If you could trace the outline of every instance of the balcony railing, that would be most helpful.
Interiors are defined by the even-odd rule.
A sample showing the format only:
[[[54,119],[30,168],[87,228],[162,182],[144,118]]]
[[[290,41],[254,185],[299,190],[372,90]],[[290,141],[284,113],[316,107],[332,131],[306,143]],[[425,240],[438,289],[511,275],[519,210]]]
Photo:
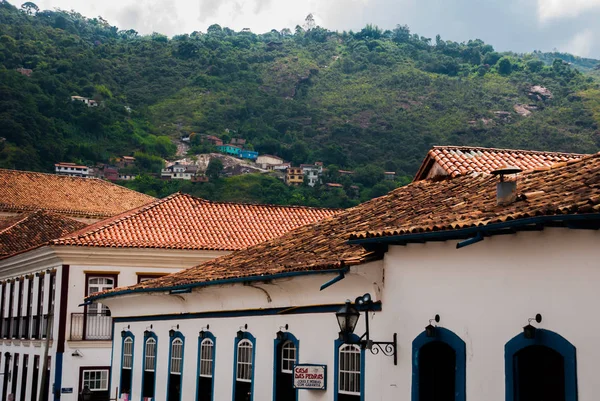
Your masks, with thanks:
[[[103,312],[89,313],[71,313],[71,324],[70,339],[73,341],[88,340],[111,340],[112,324],[112,318],[109,311],[101,311]]]

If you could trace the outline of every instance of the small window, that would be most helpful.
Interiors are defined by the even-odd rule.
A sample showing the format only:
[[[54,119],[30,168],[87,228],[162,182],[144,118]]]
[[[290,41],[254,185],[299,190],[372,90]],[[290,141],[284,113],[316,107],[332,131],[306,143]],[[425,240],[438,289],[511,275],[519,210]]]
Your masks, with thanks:
[[[282,350],[281,373],[287,373],[291,374],[293,371],[293,366],[296,361],[296,348],[293,342],[288,340],[282,345]]]
[[[212,378],[213,370],[213,359],[214,343],[212,339],[206,338],[201,343],[200,369],[200,376],[203,377]]]
[[[245,339],[238,343],[237,368],[237,372],[236,377],[237,381],[248,382],[252,382],[252,368],[253,363],[252,359],[253,347],[252,343],[249,340]]]
[[[156,349],[156,339],[150,338],[146,341],[145,350],[145,371],[153,372],[155,371]]]
[[[182,370],[183,346],[183,341],[178,338],[172,341],[171,350],[170,373],[173,374],[181,375]]]
[[[92,391],[108,391],[108,370],[83,370],[83,388],[88,387]]]
[[[344,344],[339,349],[339,371],[338,390],[339,394],[357,395],[361,394],[360,382],[361,366],[361,350],[357,345],[349,344]]]
[[[122,368],[125,369],[132,369],[133,361],[133,340],[131,337],[127,337],[124,341],[123,350],[123,361]]]

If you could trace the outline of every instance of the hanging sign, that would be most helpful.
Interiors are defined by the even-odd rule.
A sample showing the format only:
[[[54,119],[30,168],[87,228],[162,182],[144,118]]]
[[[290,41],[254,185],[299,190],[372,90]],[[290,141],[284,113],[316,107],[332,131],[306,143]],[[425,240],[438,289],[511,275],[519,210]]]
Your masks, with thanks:
[[[326,390],[326,365],[304,364],[294,365],[293,374],[294,378],[293,383],[293,387],[296,389],[322,390]]]

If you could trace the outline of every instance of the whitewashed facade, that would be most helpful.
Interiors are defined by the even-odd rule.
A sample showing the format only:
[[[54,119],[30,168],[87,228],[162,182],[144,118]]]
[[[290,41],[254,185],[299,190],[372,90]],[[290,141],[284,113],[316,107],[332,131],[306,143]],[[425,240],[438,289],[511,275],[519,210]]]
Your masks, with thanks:
[[[597,343],[595,311],[600,299],[597,284],[600,280],[600,231],[561,228],[548,228],[538,231],[488,237],[483,241],[458,249],[454,240],[400,246],[390,245],[382,260],[351,267],[343,279],[320,291],[321,285],[336,277],[337,273],[297,273],[284,277],[262,277],[229,284],[197,286],[186,291],[128,294],[100,300],[111,308],[115,319],[114,336],[110,391],[117,392],[125,378],[130,389],[129,399],[139,400],[146,396],[158,401],[232,400],[374,401],[431,399],[421,393],[431,388],[451,389],[451,400],[511,401],[524,390],[528,377],[515,378],[512,368],[521,343],[544,345],[562,353],[565,369],[565,382],[555,381],[555,371],[547,370],[532,399],[593,401],[600,392],[595,361],[600,357],[600,348]],[[334,313],[346,299],[352,299],[369,292],[381,309],[369,314],[371,340],[390,341],[397,334],[397,366],[392,358],[341,343],[338,339],[338,327]],[[327,365],[326,390],[300,390],[282,395],[277,391],[287,385],[281,345],[289,339],[294,344],[297,363]],[[426,345],[430,340],[423,331],[430,322],[437,326],[434,339],[454,349],[453,382],[425,386]],[[523,328],[538,312],[542,317],[535,340],[524,339]],[[130,369],[122,369],[123,349],[126,339],[133,350]],[[208,338],[212,343],[212,356],[206,347],[203,358],[199,359],[199,345]],[[362,313],[354,334],[361,335],[365,330],[365,317]],[[181,343],[183,359],[171,358]],[[556,398],[556,389],[563,385],[564,397]],[[276,332],[288,333],[278,342]],[[432,320],[437,313],[441,318],[439,324]],[[173,372],[182,363],[181,375]],[[154,367],[152,371],[145,369],[146,363]]]
[[[209,260],[225,252],[154,249],[117,248],[97,248],[58,246],[46,246],[0,260],[0,315],[2,324],[0,330],[0,372],[6,373],[0,377],[0,397],[17,401],[55,400],[76,401],[85,384],[91,388],[94,400],[108,399],[113,324],[110,312],[104,305],[82,306],[83,298],[87,295],[117,286],[132,285],[145,280],[177,271],[195,264],[200,260]],[[46,393],[41,392],[44,355],[48,355]],[[51,328],[49,337],[45,329],[49,321]]]

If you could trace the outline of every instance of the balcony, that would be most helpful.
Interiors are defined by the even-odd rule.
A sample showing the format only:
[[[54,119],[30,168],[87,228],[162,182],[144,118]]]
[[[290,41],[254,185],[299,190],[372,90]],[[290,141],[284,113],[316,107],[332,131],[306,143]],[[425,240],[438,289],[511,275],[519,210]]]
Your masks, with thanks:
[[[103,312],[89,313],[71,313],[71,320],[70,341],[102,341],[111,340],[112,324],[112,318],[109,311],[101,311]]]

